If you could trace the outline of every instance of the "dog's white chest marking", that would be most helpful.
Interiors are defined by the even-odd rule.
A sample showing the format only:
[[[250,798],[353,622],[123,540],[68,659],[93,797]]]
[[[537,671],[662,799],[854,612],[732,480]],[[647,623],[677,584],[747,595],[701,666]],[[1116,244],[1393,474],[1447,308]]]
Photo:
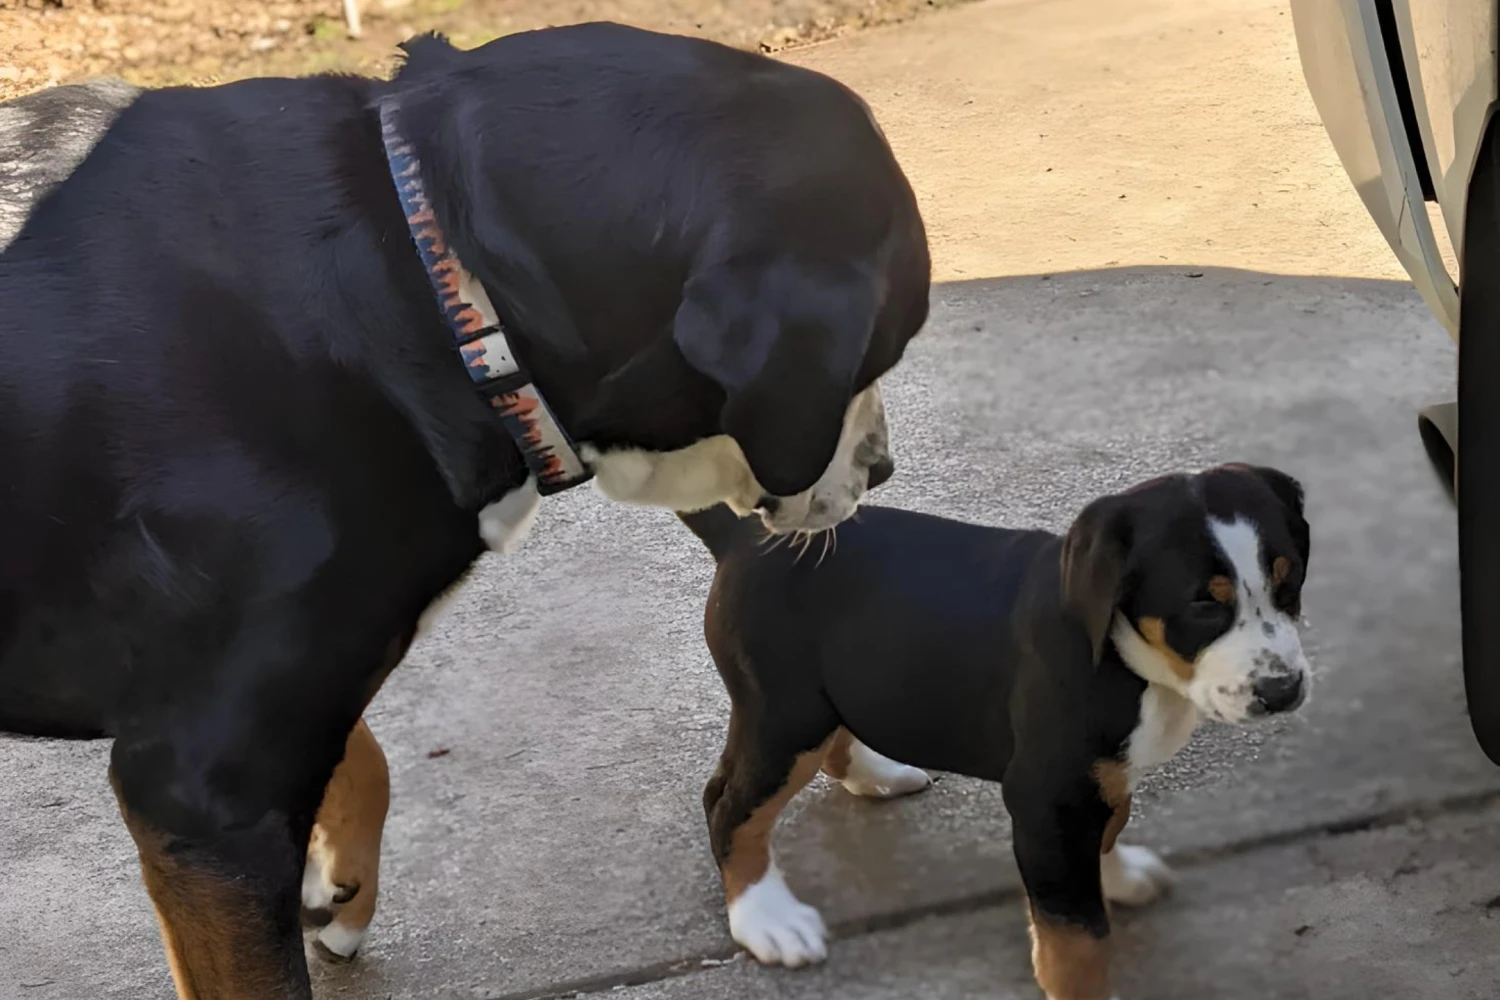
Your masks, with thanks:
[[[1139,720],[1126,745],[1127,778],[1130,789],[1134,790],[1144,773],[1171,758],[1187,744],[1198,722],[1198,713],[1192,702],[1175,692],[1159,684],[1149,683],[1141,699]]]
[[[492,551],[504,554],[514,551],[526,537],[534,520],[539,504],[540,497],[534,477],[529,477],[523,486],[507,494],[498,501],[483,508],[478,515],[480,536]]]

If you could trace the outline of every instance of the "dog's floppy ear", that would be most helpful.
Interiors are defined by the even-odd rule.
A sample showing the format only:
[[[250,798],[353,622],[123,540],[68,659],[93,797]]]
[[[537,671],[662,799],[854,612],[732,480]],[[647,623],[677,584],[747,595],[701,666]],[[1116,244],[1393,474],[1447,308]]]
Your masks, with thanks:
[[[1288,516],[1288,525],[1302,561],[1306,563],[1310,553],[1310,529],[1304,513],[1305,494],[1301,483],[1291,476],[1277,469],[1265,466],[1237,465],[1237,469],[1258,479],[1268,487],[1286,509]]]
[[[691,367],[717,382],[727,397],[721,415],[721,430],[737,440],[761,486],[775,496],[793,496],[813,487],[833,459],[879,309],[874,281],[852,265],[813,264],[783,259],[768,261],[731,261],[690,277],[674,321],[673,336],[678,348]]]
[[[408,82],[433,70],[450,68],[462,51],[456,49],[442,33],[435,31],[429,31],[399,42],[397,46],[402,52],[401,63],[397,69],[396,78]]]
[[[1089,637],[1095,663],[1099,662],[1121,593],[1133,542],[1134,528],[1129,501],[1117,496],[1107,496],[1094,501],[1083,510],[1069,529],[1062,546],[1061,587],[1064,610],[1078,620]]]

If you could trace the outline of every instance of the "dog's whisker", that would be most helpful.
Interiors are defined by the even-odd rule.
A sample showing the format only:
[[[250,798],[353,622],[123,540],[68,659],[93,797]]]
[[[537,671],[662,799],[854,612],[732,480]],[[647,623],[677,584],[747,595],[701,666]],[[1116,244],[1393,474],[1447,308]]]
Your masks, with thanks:
[[[827,529],[821,533],[823,540],[823,546],[819,558],[815,564],[815,568],[820,567],[829,554],[833,536],[833,529]]]
[[[815,532],[804,530],[799,532],[801,542],[801,546],[796,561],[800,563],[801,558],[806,555],[816,536]]]

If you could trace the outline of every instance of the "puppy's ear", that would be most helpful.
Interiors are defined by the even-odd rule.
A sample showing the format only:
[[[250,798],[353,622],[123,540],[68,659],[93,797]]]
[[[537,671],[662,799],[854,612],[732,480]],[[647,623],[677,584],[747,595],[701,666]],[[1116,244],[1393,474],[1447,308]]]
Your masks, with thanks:
[[[737,440],[761,486],[775,496],[792,496],[812,487],[832,461],[871,337],[878,307],[874,280],[854,267],[777,260],[729,262],[689,278],[674,323],[673,339],[689,365],[718,384],[727,398],[720,417],[722,431]]]
[[[1062,546],[1061,584],[1063,609],[1079,621],[1090,639],[1094,661],[1098,664],[1119,601],[1133,543],[1134,527],[1129,501],[1117,496],[1108,496],[1094,501],[1081,512],[1068,531]]]
[[[1310,529],[1304,513],[1305,493],[1301,483],[1291,476],[1277,469],[1264,466],[1238,465],[1237,469],[1258,479],[1271,490],[1286,510],[1289,528],[1302,561],[1306,563],[1310,553]]]

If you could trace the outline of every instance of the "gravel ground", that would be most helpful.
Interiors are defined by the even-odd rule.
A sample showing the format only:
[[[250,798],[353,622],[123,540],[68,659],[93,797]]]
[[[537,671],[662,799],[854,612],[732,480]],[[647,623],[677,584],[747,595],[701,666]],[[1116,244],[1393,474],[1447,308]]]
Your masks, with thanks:
[[[955,6],[968,0],[361,0],[363,34],[359,39],[347,38],[341,0],[0,0],[0,101],[49,85],[111,73],[143,85],[214,82],[248,76],[336,70],[380,74],[389,67],[395,43],[420,31],[440,30],[466,48],[502,35],[554,24],[604,19],[711,38],[741,47],[775,51],[873,26],[904,21],[933,9]]]

